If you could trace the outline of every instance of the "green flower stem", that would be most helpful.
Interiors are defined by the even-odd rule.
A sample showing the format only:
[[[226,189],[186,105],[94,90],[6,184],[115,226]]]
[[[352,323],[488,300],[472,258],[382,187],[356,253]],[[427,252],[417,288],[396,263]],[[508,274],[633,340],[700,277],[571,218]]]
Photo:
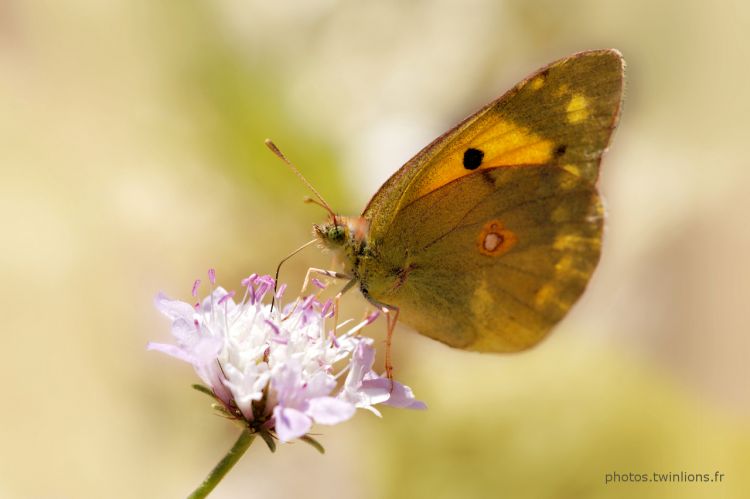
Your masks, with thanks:
[[[187,499],[198,499],[205,498],[216,486],[243,455],[255,439],[256,434],[249,429],[245,429],[233,446],[220,462],[214,468],[198,488],[189,495]]]

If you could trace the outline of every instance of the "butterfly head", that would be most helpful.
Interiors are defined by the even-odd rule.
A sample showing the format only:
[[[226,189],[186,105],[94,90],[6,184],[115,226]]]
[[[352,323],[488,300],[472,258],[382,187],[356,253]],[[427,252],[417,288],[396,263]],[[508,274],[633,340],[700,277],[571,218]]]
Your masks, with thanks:
[[[324,224],[314,225],[314,235],[323,242],[326,247],[333,249],[337,249],[349,246],[357,246],[365,240],[367,233],[368,224],[365,219],[358,217],[350,217],[332,216],[330,220]]]
[[[319,225],[314,225],[314,235],[323,242],[327,247],[334,248],[343,246],[348,237],[348,231],[345,225],[338,223],[339,219]]]

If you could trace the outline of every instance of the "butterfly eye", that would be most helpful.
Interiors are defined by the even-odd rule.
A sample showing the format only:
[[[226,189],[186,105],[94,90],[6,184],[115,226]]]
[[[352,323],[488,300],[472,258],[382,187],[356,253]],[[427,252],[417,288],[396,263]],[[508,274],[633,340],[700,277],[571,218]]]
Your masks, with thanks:
[[[343,242],[345,237],[344,228],[338,225],[336,225],[329,228],[328,233],[328,239],[334,242]]]

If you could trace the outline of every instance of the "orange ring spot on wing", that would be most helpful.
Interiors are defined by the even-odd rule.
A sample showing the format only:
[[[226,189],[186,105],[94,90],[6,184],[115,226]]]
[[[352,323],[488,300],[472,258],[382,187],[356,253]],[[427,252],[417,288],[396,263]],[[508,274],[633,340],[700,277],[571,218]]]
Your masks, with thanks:
[[[508,229],[504,228],[502,223],[498,220],[492,220],[484,224],[478,235],[476,242],[477,247],[480,253],[489,256],[496,257],[504,254],[510,250],[518,242],[518,238],[513,232]]]

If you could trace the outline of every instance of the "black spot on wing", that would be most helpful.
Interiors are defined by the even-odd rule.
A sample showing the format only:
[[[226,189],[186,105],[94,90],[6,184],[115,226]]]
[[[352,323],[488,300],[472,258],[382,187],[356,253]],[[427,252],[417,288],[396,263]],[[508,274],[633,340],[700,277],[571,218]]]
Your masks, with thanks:
[[[465,151],[463,158],[463,163],[464,167],[468,170],[474,170],[478,168],[481,164],[484,156],[484,152],[478,149],[470,148]]]

